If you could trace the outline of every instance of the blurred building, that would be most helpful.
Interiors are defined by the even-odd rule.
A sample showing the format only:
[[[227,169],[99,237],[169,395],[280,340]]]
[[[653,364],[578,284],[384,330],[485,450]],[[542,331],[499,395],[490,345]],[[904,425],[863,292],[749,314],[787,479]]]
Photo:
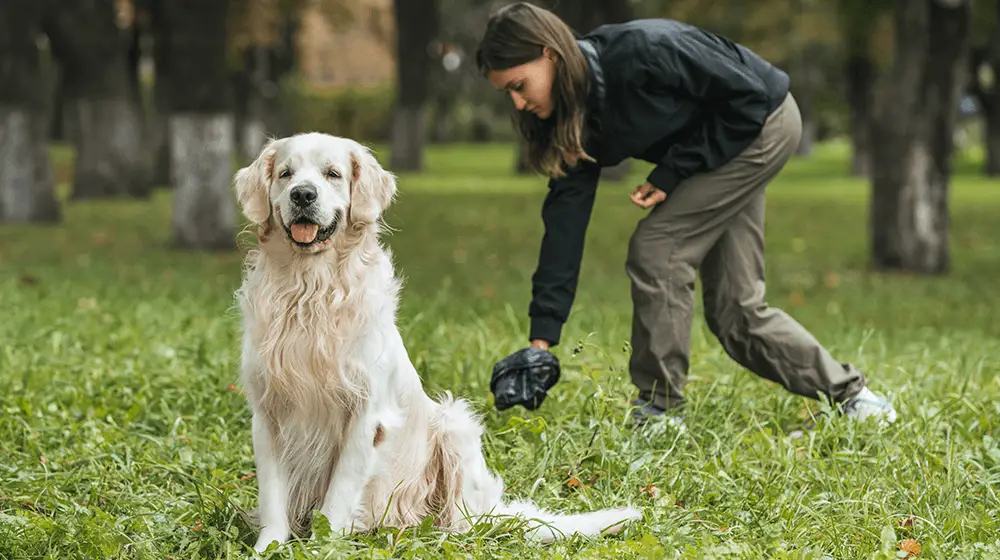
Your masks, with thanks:
[[[340,17],[314,4],[306,9],[303,15],[298,40],[300,70],[304,78],[312,85],[319,87],[366,86],[386,84],[393,81],[395,76],[394,29],[393,0],[352,0],[349,4],[350,13]]]

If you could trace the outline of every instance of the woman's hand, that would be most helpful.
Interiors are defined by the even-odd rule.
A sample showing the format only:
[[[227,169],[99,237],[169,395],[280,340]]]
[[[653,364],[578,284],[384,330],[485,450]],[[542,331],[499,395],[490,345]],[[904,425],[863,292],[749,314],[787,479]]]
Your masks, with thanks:
[[[664,201],[667,194],[648,183],[639,186],[631,193],[630,198],[634,204],[642,208],[649,208]]]
[[[548,342],[544,340],[540,339],[536,339],[531,341],[531,347],[544,350],[549,350],[550,346]]]

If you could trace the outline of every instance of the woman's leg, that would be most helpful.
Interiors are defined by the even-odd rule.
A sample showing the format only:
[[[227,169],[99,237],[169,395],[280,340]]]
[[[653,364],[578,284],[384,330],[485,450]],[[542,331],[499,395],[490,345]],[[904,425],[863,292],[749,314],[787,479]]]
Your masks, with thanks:
[[[689,178],[672,195],[640,221],[630,243],[627,264],[634,309],[630,374],[642,397],[661,409],[683,406],[682,392],[687,378],[689,345],[696,271],[701,270],[708,324],[734,359],[756,374],[778,382],[795,393],[815,398],[826,396],[837,402],[847,401],[847,414],[860,418],[874,414],[893,420],[895,415],[890,403],[866,390],[864,376],[854,368],[836,361],[808,331],[782,311],[768,307],[764,300],[763,234],[765,189],[796,150],[801,133],[801,116],[791,95],[770,117],[758,139],[737,158],[712,172]]]
[[[764,236],[765,195],[760,191],[745,210],[737,215],[703,260],[700,271],[702,280],[705,315],[709,328],[732,358],[751,372],[778,383],[795,394],[818,399],[828,397],[837,402],[844,402],[857,395],[865,386],[865,377],[851,365],[840,363],[800,324],[781,310],[769,306],[765,301]]]
[[[696,273],[705,257],[742,213],[754,203],[796,150],[801,133],[801,118],[793,97],[789,97],[769,118],[757,140],[732,161],[711,172],[697,175],[686,180],[662,203],[654,208],[640,221],[630,242],[626,270],[631,282],[633,310],[632,354],[630,361],[630,374],[642,397],[661,409],[679,407],[684,403],[682,393],[688,373],[690,333],[694,300]]]

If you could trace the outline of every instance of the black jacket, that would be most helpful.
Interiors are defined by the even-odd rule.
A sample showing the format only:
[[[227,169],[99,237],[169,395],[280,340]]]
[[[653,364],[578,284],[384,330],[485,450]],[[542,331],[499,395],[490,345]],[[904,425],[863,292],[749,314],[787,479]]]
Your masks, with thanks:
[[[782,103],[789,89],[789,76],[739,44],[701,29],[672,20],[656,19],[600,26],[578,41],[591,69],[585,149],[598,163],[582,161],[559,179],[551,179],[541,213],[545,228],[532,290],[530,339],[544,339],[556,345],[573,303],[584,246],[584,238],[590,218],[601,168],[617,164],[630,156],[656,164],[646,181],[669,194],[688,176],[719,167],[748,147],[758,135],[768,115]]]

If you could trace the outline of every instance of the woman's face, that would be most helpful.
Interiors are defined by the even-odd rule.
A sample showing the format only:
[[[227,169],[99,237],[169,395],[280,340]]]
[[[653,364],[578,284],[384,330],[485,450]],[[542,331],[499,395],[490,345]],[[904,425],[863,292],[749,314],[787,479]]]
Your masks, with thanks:
[[[519,111],[530,111],[541,119],[547,119],[553,112],[552,93],[552,87],[555,70],[555,61],[549,49],[545,48],[541,56],[529,62],[504,70],[491,70],[488,75],[489,81],[499,90],[508,92],[512,99],[515,107]]]

